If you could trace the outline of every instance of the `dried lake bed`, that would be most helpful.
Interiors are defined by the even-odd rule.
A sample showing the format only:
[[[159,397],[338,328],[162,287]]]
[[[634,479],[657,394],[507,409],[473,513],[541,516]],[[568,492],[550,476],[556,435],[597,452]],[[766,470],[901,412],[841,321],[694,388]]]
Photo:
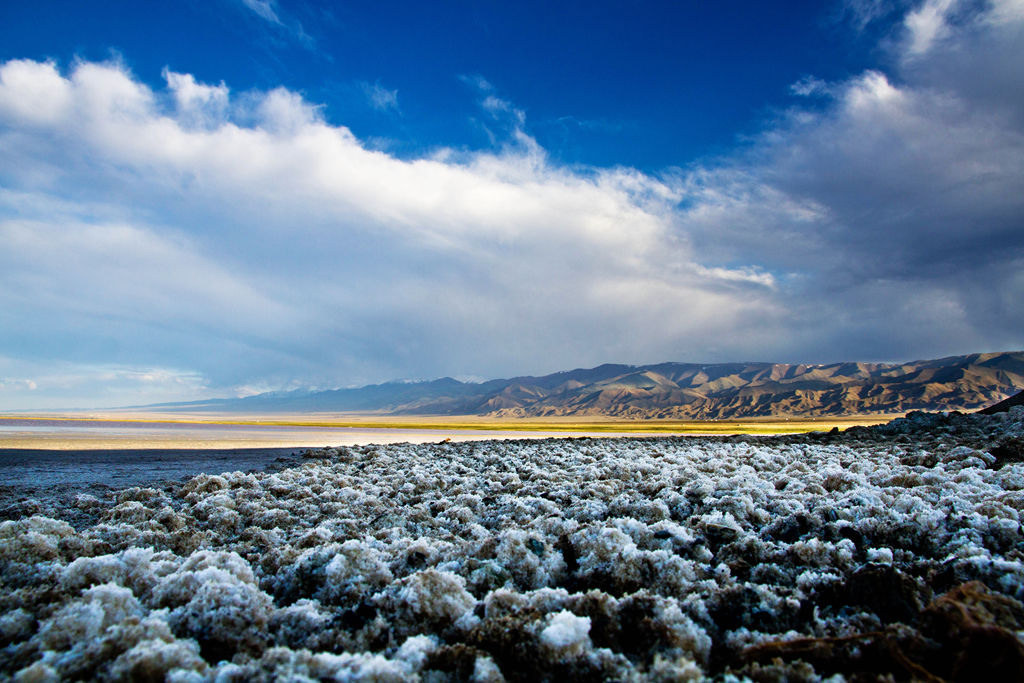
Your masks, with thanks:
[[[914,414],[883,426],[797,436],[558,438],[342,446],[299,453],[259,472],[225,471],[102,491],[8,499],[0,529],[0,673],[22,680],[166,678],[170,680],[699,680],[712,677],[763,680],[875,677],[1012,680],[1024,675],[1024,538],[1019,521],[1024,507],[1024,409],[992,416]]]

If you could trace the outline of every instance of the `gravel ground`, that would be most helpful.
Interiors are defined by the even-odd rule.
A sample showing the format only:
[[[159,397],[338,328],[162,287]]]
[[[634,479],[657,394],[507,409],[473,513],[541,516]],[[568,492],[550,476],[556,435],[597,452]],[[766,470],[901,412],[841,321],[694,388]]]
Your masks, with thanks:
[[[821,679],[1024,680],[1024,534],[1024,407],[993,416],[915,414],[879,427],[788,437],[561,439],[353,447],[312,451],[271,471],[201,474],[186,480],[75,495],[41,492],[31,500],[8,500],[0,530],[0,676],[23,680],[589,680],[817,680]]]

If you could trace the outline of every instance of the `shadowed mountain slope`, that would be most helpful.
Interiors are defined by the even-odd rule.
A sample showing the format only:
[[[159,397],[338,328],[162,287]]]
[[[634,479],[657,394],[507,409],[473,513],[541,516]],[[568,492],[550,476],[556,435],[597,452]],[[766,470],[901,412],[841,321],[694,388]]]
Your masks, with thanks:
[[[823,365],[811,364],[735,363],[713,364],[663,363],[639,366],[609,364],[543,376],[492,380],[477,384],[446,378],[425,382],[399,382],[330,391],[272,393],[243,398],[154,406],[158,408],[260,413],[372,412],[386,414],[461,415],[475,414],[501,417],[607,416],[627,418],[720,419],[772,416],[803,417],[901,413],[913,410],[945,411],[977,409],[1000,401],[1024,388],[1024,351],[976,354],[894,364],[846,362]]]
[[[1015,406],[1024,405],[1024,390],[996,404],[983,409],[977,412],[982,414],[991,415],[1003,412],[1007,412],[1010,408]]]

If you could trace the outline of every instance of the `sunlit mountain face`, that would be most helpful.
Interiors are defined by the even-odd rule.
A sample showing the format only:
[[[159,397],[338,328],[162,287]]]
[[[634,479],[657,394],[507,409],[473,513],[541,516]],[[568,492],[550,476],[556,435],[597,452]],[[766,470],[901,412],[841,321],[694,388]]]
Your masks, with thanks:
[[[610,416],[641,419],[720,419],[777,416],[805,417],[897,414],[913,410],[945,411],[984,408],[1018,392],[1024,385],[1024,352],[1004,352],[893,364],[872,363],[798,364],[748,363],[709,364],[663,363],[643,366],[605,365],[542,376],[491,380],[479,383],[465,383],[449,378],[417,383],[390,383],[359,388],[312,392],[269,393],[245,398],[149,406],[168,410],[267,413],[377,412],[386,414],[467,415],[474,414],[498,417]]]

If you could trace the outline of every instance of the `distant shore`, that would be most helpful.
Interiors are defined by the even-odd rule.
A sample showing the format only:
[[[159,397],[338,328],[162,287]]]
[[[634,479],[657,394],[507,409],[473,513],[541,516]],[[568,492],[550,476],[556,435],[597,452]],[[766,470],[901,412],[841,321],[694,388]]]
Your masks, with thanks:
[[[556,436],[705,435],[751,435],[792,434],[882,424],[900,415],[877,415],[811,418],[766,417],[737,420],[684,421],[680,420],[627,420],[602,416],[529,418],[499,418],[472,415],[454,416],[399,416],[375,414],[282,414],[262,415],[158,413],[98,411],[92,412],[52,414],[0,414],[0,448],[25,448],[51,450],[76,450],[126,448],[239,448],[310,447],[408,441],[420,443],[448,439],[455,441]]]

